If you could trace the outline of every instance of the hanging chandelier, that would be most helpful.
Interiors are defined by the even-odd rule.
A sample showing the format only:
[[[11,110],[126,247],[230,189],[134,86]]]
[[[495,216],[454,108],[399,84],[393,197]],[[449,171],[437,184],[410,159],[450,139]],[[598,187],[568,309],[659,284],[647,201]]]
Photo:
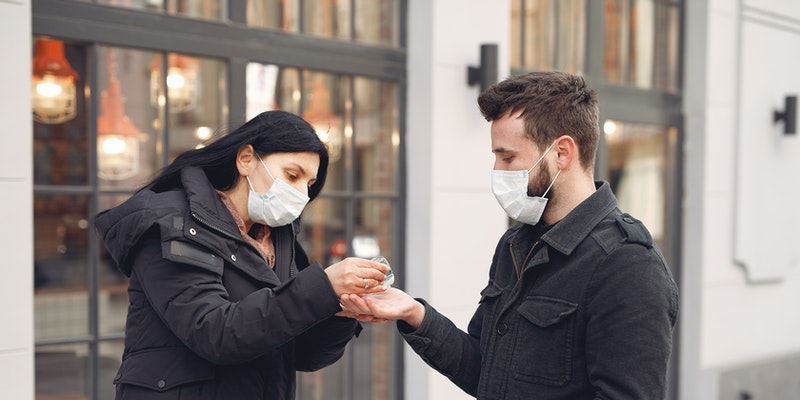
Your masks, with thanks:
[[[66,122],[76,117],[76,87],[75,82],[79,77],[65,57],[64,50],[64,43],[59,40],[44,38],[39,38],[35,40],[34,55],[32,62],[32,85],[31,90],[33,119],[39,123],[50,124],[57,124]]]
[[[124,105],[125,100],[122,94],[120,83],[117,77],[114,62],[114,49],[108,49],[108,85],[101,95],[100,114],[97,121],[98,141],[98,176],[103,179],[112,180],[121,180],[133,177],[139,170],[139,138],[141,134],[125,112]]]
[[[167,96],[165,97],[162,87],[162,58],[160,54],[154,57],[150,67],[151,72],[150,93],[151,105],[158,107],[165,106],[167,97],[169,101],[169,112],[174,113],[184,112],[194,109],[198,101],[199,89],[199,82],[198,73],[199,63],[196,58],[178,54],[170,53],[167,58],[168,63],[166,81]]]

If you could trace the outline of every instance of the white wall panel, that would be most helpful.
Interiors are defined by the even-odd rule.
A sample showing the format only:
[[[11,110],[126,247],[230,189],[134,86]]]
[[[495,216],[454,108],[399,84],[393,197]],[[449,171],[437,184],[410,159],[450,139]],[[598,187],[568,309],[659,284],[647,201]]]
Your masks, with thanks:
[[[742,24],[742,34],[739,127],[737,163],[738,182],[736,196],[736,260],[747,268],[749,278],[754,281],[781,279],[792,269],[800,267],[800,207],[796,207],[800,194],[800,185],[795,184],[800,167],[800,134],[786,135],[782,134],[783,124],[773,124],[773,112],[784,108],[784,96],[789,94],[800,95],[800,74],[796,74],[800,61],[800,31],[790,31],[746,17]]]
[[[3,39],[3,53],[7,61],[0,64],[0,74],[3,88],[0,94],[0,118],[3,122],[3,143],[0,147],[0,194],[0,219],[3,223],[3,228],[0,232],[0,251],[3,255],[3,278],[0,282],[0,317],[5,323],[0,332],[0,397],[10,399],[32,399],[34,395],[33,340],[33,310],[32,209],[31,158],[32,128],[30,102],[31,9],[29,0],[0,0],[0,35]]]
[[[409,2],[408,75],[409,84],[407,125],[408,137],[408,191],[407,230],[408,290],[413,296],[424,297],[460,326],[465,327],[488,276],[488,268],[495,245],[505,228],[503,213],[492,197],[489,184],[492,156],[490,151],[489,126],[481,117],[476,102],[479,88],[467,85],[467,67],[479,64],[481,43],[495,43],[499,45],[500,77],[508,76],[508,44],[510,36],[510,3],[490,0],[433,0]],[[467,395],[440,374],[421,364],[414,352],[407,352],[405,395],[407,399],[468,399]]]
[[[704,367],[720,368],[783,357],[788,354],[800,352],[800,319],[797,318],[796,305],[800,303],[800,281],[793,279],[779,283],[755,285],[710,285],[706,287],[704,301],[708,303],[702,342],[704,347],[702,363]]]

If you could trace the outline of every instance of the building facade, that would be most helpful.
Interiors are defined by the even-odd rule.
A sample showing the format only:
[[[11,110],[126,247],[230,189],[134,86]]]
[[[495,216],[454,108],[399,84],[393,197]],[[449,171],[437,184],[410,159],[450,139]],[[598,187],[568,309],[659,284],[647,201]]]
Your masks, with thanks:
[[[595,173],[613,186],[623,208],[647,223],[665,254],[681,287],[681,309],[670,378],[670,399],[799,398],[800,319],[793,307],[800,302],[800,210],[791,203],[800,193],[791,176],[800,165],[800,137],[792,131],[800,80],[792,65],[800,56],[800,5],[790,0],[600,0],[479,0],[285,1],[0,0],[0,36],[9,61],[0,65],[5,89],[0,95],[7,141],[0,151],[3,220],[7,222],[0,245],[9,258],[0,292],[2,316],[13,323],[0,334],[0,394],[13,399],[110,399],[124,331],[125,278],[115,272],[90,226],[94,213],[118,203],[177,154],[225,132],[261,110],[279,108],[298,113],[313,123],[331,151],[331,173],[323,196],[304,213],[303,239],[313,258],[327,264],[347,255],[387,255],[407,293],[424,298],[465,328],[486,279],[495,244],[509,223],[489,190],[489,124],[480,117],[475,101],[481,84],[468,81],[468,67],[491,67],[492,58],[481,58],[482,45],[496,45],[498,78],[536,69],[557,69],[583,74],[600,95],[603,137]],[[369,325],[339,363],[318,373],[300,375],[298,399],[417,399],[470,398],[427,366],[398,339],[391,324]],[[75,84],[50,100],[31,88],[45,81],[41,59],[66,59],[70,73],[55,74]]]

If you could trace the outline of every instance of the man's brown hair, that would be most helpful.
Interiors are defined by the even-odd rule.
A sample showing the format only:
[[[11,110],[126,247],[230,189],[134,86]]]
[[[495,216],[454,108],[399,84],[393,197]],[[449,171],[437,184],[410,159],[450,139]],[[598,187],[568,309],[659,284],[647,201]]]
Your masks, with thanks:
[[[599,108],[596,92],[588,87],[582,77],[558,71],[539,71],[510,77],[487,88],[477,99],[482,114],[489,122],[520,111],[520,117],[524,119],[526,134],[542,151],[560,136],[569,134],[578,145],[581,164],[587,170],[592,170],[599,138]]]

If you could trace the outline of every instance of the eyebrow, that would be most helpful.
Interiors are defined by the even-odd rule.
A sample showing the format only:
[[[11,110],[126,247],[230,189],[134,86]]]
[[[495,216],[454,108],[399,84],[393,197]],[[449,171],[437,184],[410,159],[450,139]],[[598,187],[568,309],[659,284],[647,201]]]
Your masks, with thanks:
[[[290,162],[288,166],[293,167],[299,170],[304,175],[310,175],[303,166],[296,162]],[[311,179],[313,180],[317,180],[317,176],[312,176]]]
[[[492,153],[514,153],[514,151],[510,150],[501,147],[492,150]]]

